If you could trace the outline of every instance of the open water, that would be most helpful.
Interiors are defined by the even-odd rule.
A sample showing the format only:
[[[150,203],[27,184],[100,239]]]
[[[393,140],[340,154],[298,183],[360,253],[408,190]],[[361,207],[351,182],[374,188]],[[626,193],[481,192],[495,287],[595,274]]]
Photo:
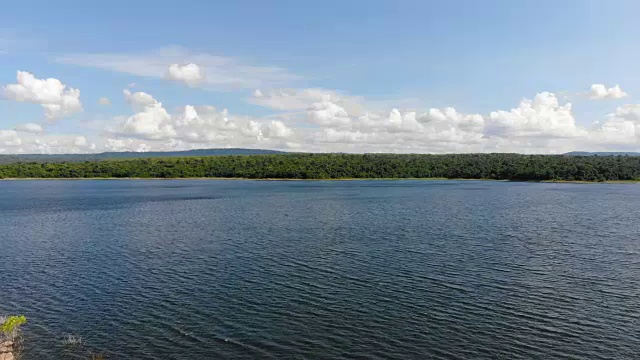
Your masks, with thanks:
[[[24,326],[26,359],[87,358],[91,352],[106,354],[108,359],[633,359],[640,359],[640,186],[633,184],[563,184],[478,181],[236,181],[188,180],[46,181],[0,181],[0,314],[25,314],[29,322]],[[82,345],[68,346],[61,342],[67,333],[82,337]]]

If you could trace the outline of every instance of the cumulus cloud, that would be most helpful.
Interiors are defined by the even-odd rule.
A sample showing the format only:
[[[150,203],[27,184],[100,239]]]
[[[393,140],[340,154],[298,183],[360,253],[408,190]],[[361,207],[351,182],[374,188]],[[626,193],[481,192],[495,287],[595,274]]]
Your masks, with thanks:
[[[622,90],[620,86],[616,85],[610,88],[606,88],[606,86],[602,84],[592,84],[588,96],[592,99],[596,100],[611,99],[618,99],[623,98],[628,96],[628,94]]]
[[[6,98],[19,102],[27,102],[41,105],[44,109],[46,118],[51,121],[83,110],[80,100],[80,93],[79,89],[69,88],[59,80],[54,78],[42,79],[37,79],[33,74],[23,71],[17,71],[17,83],[4,86],[3,91]]]
[[[75,151],[79,152],[88,151],[94,151],[96,150],[96,146],[94,143],[90,143],[85,136],[76,136],[73,140],[73,144]]]
[[[312,105],[312,109],[308,112],[309,118],[312,122],[322,126],[346,126],[350,124],[351,120],[346,110],[342,107],[332,102],[329,96],[323,98],[323,100]]]
[[[544,92],[536,95],[533,100],[523,98],[518,107],[507,111],[502,110],[491,112],[488,119],[487,135],[501,137],[539,137],[562,138],[578,137],[586,134],[584,130],[577,126],[572,111],[571,103],[560,105],[558,99],[553,93],[548,92]]]
[[[19,146],[23,143],[19,137],[17,132],[13,130],[0,130],[0,146],[8,146],[12,147]]]
[[[0,153],[10,154],[23,153],[55,154],[66,153],[86,153],[95,152],[98,148],[98,146],[83,136],[59,134],[51,134],[6,130],[0,130]]]
[[[162,106],[157,105],[155,106],[149,106],[142,111],[127,118],[122,127],[122,133],[149,139],[160,139],[174,137],[176,133],[172,125],[166,123],[170,118],[170,116]]]
[[[151,95],[147,93],[143,92],[138,92],[132,93],[129,89],[124,89],[123,92],[126,101],[135,109],[143,109],[147,106],[150,106],[158,104],[158,101]]]
[[[485,114],[463,113],[452,107],[417,110],[413,108],[392,107],[382,110],[354,97],[343,97],[338,93],[296,91],[292,92],[261,91],[253,96],[269,98],[271,108],[281,107],[282,112],[263,117],[241,116],[213,106],[185,105],[169,112],[152,94],[124,89],[123,95],[132,108],[131,114],[114,118],[99,139],[90,140],[88,136],[60,136],[43,133],[38,124],[25,124],[0,133],[0,152],[30,152],[145,151],[163,151],[221,147],[266,148],[301,151],[340,152],[448,153],[491,152],[559,153],[575,150],[614,150],[637,151],[640,143],[640,105],[623,105],[590,127],[579,126],[576,122],[571,104],[559,100],[553,93],[542,92],[529,99],[524,99],[512,109],[491,111]]]
[[[169,113],[152,95],[140,92],[133,93],[125,89],[123,93],[135,112],[132,116],[118,118],[115,123],[108,131],[112,136],[107,143],[109,149],[115,150],[139,148],[144,140],[146,146],[153,145],[155,150],[159,147],[173,146],[182,149],[194,147],[258,146],[263,147],[275,146],[281,142],[295,137],[295,132],[281,121],[277,120],[266,121],[243,116],[230,116],[226,109],[219,110],[212,106],[197,106],[187,105],[183,107],[177,113]],[[122,140],[127,137],[130,141]]]
[[[69,54],[52,59],[59,63],[70,64],[153,78],[170,78],[174,80],[193,82],[196,77],[195,67],[189,64],[197,64],[201,80],[197,85],[218,90],[228,90],[241,88],[248,89],[281,87],[298,80],[302,77],[293,74],[282,68],[273,66],[250,65],[236,58],[195,52],[179,47],[170,47],[147,53],[129,54],[89,54],[85,53]],[[176,72],[172,74],[168,66],[172,66]]]
[[[21,124],[17,126],[16,126],[15,130],[22,132],[35,133],[40,133],[44,131],[43,127],[41,125],[34,123],[24,123],[26,124]]]
[[[370,136],[357,130],[339,130],[331,128],[326,128],[321,131],[314,134],[314,139],[317,141],[327,143],[332,143],[351,144],[367,142],[367,141]]]
[[[106,97],[102,97],[98,100],[98,104],[101,105],[107,106],[111,105],[111,100]]]
[[[593,142],[610,146],[622,145],[639,147],[640,143],[640,105],[636,104],[631,104],[619,107],[612,113],[608,114],[603,122],[597,123],[590,133],[590,140]]]
[[[422,131],[423,127],[417,120],[415,112],[407,112],[403,114],[399,110],[395,108],[391,110],[388,119],[389,131],[406,132],[418,132]]]
[[[374,110],[363,115],[354,115],[327,99],[314,105],[301,124],[293,130],[305,133],[303,145],[307,151],[382,152],[427,152],[431,153],[478,152],[561,153],[578,149],[610,149],[623,146],[628,150],[639,145],[636,137],[640,108],[628,106],[619,108],[614,114],[610,114],[603,122],[592,128],[586,128],[577,124],[570,103],[561,103],[553,93],[543,92],[530,99],[524,99],[512,110],[496,110],[485,115],[461,113],[454,108],[432,108],[422,112],[394,108],[386,114]]]
[[[86,146],[88,143],[87,139],[83,136],[78,136],[74,138],[74,142],[73,142],[75,146]]]
[[[254,138],[258,141],[262,141],[264,138],[263,134],[262,127],[258,122],[253,120],[249,120],[241,129],[242,134],[250,138]]]
[[[417,119],[423,127],[423,131],[428,141],[435,143],[446,144],[456,144],[456,147],[467,145],[473,146],[483,142],[485,126],[485,121],[484,117],[478,114],[462,114],[451,107],[443,109],[437,109],[433,108],[420,115]]]
[[[183,65],[177,64],[171,64],[169,67],[165,76],[167,79],[175,81],[182,82],[189,86],[194,87],[201,83],[205,79],[198,65],[191,63]]]
[[[338,126],[334,125],[315,132],[310,136],[310,143],[316,142],[324,145],[314,148],[328,147],[340,151],[360,151],[421,152],[465,152],[482,151],[484,144],[488,141],[483,137],[484,123],[483,117],[477,114],[461,114],[452,108],[439,109],[433,108],[421,113],[413,111],[403,111],[395,108],[385,115],[370,113],[360,116],[354,116],[341,112],[341,117],[349,119],[349,123],[342,123]]]
[[[285,125],[282,121],[274,120],[267,125],[266,133],[268,137],[280,139],[285,139],[290,138],[293,134],[293,130]]]
[[[124,89],[123,92],[125,99],[132,107],[136,113],[119,121],[118,127],[114,131],[124,135],[128,135],[148,139],[166,139],[174,137],[176,134],[172,121],[172,117],[162,105],[150,94],[143,92],[132,92],[128,89]]]

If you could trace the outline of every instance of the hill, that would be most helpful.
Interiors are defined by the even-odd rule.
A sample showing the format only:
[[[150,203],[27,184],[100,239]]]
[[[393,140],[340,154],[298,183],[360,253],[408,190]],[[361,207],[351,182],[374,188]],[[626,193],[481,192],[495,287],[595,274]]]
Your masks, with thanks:
[[[76,162],[123,159],[156,158],[181,157],[206,156],[245,155],[256,155],[283,154],[284,152],[272,150],[231,148],[225,149],[201,149],[184,151],[162,152],[108,152],[93,154],[22,154],[0,155],[0,164],[7,164],[23,162]]]
[[[640,152],[590,152],[578,151],[575,151],[567,153],[564,155],[571,156],[640,156]]]

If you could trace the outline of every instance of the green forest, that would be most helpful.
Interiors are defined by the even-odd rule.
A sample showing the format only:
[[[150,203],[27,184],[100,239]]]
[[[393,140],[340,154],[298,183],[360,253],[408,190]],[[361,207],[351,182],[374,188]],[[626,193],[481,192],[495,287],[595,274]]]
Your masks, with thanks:
[[[72,162],[25,162],[0,165],[0,178],[193,178],[206,177],[262,179],[336,179],[359,178],[438,178],[461,179],[487,179],[525,181],[555,180],[560,181],[640,181],[640,156],[577,156],[555,155],[485,154],[460,154],[438,155],[414,154],[401,155],[393,154],[276,154],[272,155],[247,155],[130,159]]]

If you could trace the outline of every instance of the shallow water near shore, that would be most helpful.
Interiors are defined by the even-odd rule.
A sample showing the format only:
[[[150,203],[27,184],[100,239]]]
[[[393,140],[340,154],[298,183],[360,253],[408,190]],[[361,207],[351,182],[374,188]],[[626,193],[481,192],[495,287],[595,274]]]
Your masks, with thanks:
[[[617,184],[520,183],[483,181],[302,181],[94,180],[72,181],[39,180],[0,182],[0,314],[25,314],[29,320],[25,328],[25,359],[85,358],[89,351],[101,352],[113,359],[297,358],[320,359],[508,358],[513,359],[547,358],[588,359],[635,358],[640,352],[640,187]],[[81,335],[84,345],[74,348],[64,347],[61,339],[68,334]]]

